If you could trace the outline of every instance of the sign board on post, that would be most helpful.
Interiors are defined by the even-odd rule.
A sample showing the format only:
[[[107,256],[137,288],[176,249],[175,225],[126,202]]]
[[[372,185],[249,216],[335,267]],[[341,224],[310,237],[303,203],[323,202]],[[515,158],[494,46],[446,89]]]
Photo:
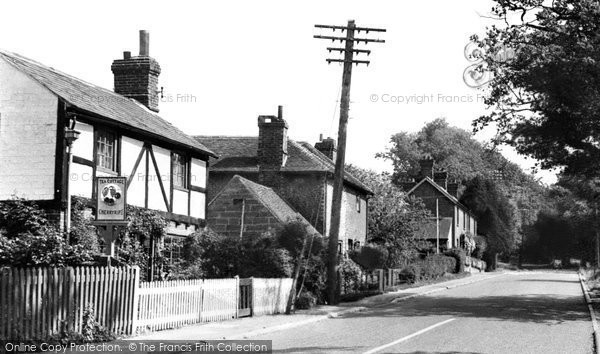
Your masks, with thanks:
[[[126,221],[126,177],[96,177],[96,222],[107,222],[107,224],[113,222],[117,223]]]
[[[127,177],[95,177],[96,207],[96,219],[94,223],[98,229],[107,246],[105,252],[108,256],[115,257],[115,244],[118,232],[117,227],[127,225],[126,192],[126,187]]]

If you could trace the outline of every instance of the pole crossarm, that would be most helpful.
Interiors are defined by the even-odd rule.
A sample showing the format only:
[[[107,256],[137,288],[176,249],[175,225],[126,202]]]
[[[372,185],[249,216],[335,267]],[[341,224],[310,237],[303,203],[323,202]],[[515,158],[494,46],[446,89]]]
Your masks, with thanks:
[[[345,48],[327,47],[328,52],[335,51],[342,53],[346,53],[346,49]],[[358,49],[353,49],[353,52],[358,54],[362,54],[363,53],[369,55],[370,55],[371,51],[372,50]]]
[[[348,26],[328,25],[323,25],[317,24],[313,27],[318,28],[331,29],[335,31],[336,30],[340,30],[344,31],[349,29],[349,27]],[[373,32],[384,32],[388,31],[386,29],[378,28],[358,27],[354,27],[353,29],[358,32],[365,31],[366,33]]]
[[[318,35],[314,35],[313,38],[320,39],[332,40],[333,42],[338,41],[342,42],[346,41],[350,41],[355,42],[359,44],[362,42],[366,44],[369,43],[385,43],[385,40],[380,39],[358,38],[352,37],[348,38],[348,37],[326,36]]]
[[[368,66],[370,63],[370,61],[364,60],[350,60],[350,61],[342,59],[332,59],[328,58],[327,60],[326,58],[327,63],[329,64],[333,62],[347,63],[360,64],[365,64]]]

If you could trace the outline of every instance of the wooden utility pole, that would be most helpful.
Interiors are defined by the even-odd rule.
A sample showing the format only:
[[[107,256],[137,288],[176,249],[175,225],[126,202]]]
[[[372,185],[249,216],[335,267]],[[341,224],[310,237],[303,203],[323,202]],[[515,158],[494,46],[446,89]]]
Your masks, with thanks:
[[[338,62],[343,63],[343,69],[339,124],[338,131],[338,150],[335,165],[332,206],[328,248],[327,289],[329,304],[337,304],[339,301],[337,281],[338,275],[338,248],[344,173],[346,140],[350,101],[350,93],[352,69],[352,64],[370,64],[368,60],[354,60],[354,53],[359,54],[363,53],[370,54],[370,50],[355,49],[354,44],[377,42],[384,43],[382,39],[356,38],[354,33],[363,31],[367,32],[385,32],[385,29],[356,27],[354,20],[349,20],[347,26],[315,25],[315,28],[346,32],[345,37],[315,35],[314,38],[345,42],[344,48],[327,47],[328,52],[334,51],[345,54],[343,59],[326,59],[327,63]]]
[[[439,213],[439,198],[436,198],[436,254],[439,254],[440,252],[440,239],[439,220],[440,222]]]

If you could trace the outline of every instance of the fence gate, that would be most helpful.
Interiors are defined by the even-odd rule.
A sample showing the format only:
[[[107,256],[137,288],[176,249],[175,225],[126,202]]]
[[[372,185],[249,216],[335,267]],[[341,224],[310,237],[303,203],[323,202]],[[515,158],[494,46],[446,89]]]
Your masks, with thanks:
[[[252,278],[243,278],[239,280],[239,290],[238,313],[238,317],[247,317],[252,315]]]

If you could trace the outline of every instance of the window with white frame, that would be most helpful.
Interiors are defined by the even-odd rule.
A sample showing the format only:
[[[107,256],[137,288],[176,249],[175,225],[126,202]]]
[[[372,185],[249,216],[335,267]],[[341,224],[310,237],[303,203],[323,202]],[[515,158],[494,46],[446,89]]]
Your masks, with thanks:
[[[96,135],[96,163],[98,167],[111,171],[117,172],[117,165],[116,161],[117,157],[117,138],[115,134],[111,132],[104,130],[97,130]]]
[[[188,160],[183,154],[173,153],[173,185],[177,187],[184,188],[188,188],[188,169],[189,167]]]

